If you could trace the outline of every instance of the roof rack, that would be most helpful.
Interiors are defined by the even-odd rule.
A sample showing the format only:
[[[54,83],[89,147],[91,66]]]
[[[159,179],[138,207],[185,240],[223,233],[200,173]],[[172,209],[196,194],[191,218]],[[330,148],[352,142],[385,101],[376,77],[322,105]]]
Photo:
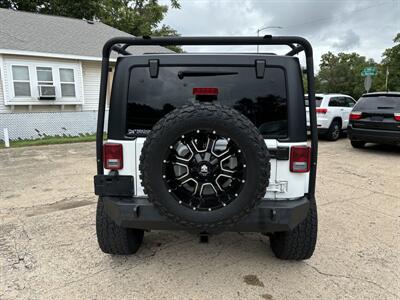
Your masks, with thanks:
[[[125,55],[131,55],[133,54],[126,50],[129,46],[133,45],[128,42],[120,44],[114,44],[111,48],[111,50],[117,52],[118,54]],[[286,53],[285,56],[293,56],[300,53],[300,52],[304,51],[304,47],[300,45],[296,45],[295,43],[288,43],[280,44],[278,43],[274,45],[285,45],[289,46],[292,50]],[[164,37],[156,37],[144,36],[140,38],[135,38],[137,39],[148,40],[161,39]],[[272,35],[266,35],[262,37],[256,37],[259,39],[272,39]],[[189,38],[181,37],[168,37],[171,38],[183,39],[187,39]],[[188,44],[184,44],[187,45],[202,45],[200,44],[195,43],[192,43]],[[147,43],[141,43],[137,45],[150,45]],[[207,37],[198,37],[201,39],[210,39]],[[213,44],[216,45],[229,45],[224,43],[223,43],[221,44]],[[275,53],[260,53],[263,54],[271,54],[276,55]],[[193,37],[189,37],[192,39],[197,39],[199,38]],[[229,38],[231,39],[233,37],[220,37],[223,38]],[[150,43],[154,46],[156,44]],[[248,37],[242,37],[245,38],[250,38]],[[241,38],[235,38],[238,39],[243,39]],[[159,44],[160,46],[163,44]],[[246,44],[247,46],[247,41]]]
[[[292,56],[304,51],[306,58],[306,69],[309,100],[310,121],[311,135],[311,160],[309,190],[309,196],[314,198],[315,190],[316,170],[318,139],[315,108],[316,110],[315,93],[313,51],[311,44],[304,38],[296,36],[278,36],[266,35],[262,37],[254,37],[250,36],[244,37],[233,37],[229,36],[217,37],[152,37],[148,36],[138,37],[118,37],[108,40],[103,47],[99,102],[96,143],[97,171],[99,175],[104,173],[102,157],[103,157],[103,140],[104,124],[109,64],[110,53],[114,51],[122,55],[131,55],[127,48],[131,46],[148,45],[166,46],[181,45],[286,45],[292,49],[284,55],[288,56]]]

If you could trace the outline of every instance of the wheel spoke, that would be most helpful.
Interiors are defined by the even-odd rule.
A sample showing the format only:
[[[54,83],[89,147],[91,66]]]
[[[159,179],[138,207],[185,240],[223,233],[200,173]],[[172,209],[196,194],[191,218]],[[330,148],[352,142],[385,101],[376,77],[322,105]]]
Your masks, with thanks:
[[[185,158],[179,155],[179,154],[175,148],[174,147],[171,151],[173,154],[176,160],[180,161],[182,163],[188,162],[192,159],[194,154],[193,151],[189,145],[190,144],[183,144],[188,150],[190,154],[191,155],[187,158]]]
[[[223,168],[225,169],[220,169],[219,173],[220,175],[224,175],[226,177],[233,177],[233,175],[234,175],[238,172],[235,170],[230,170]]]
[[[199,194],[201,198],[203,195],[204,187],[207,186],[211,186],[211,187],[214,191],[217,196],[218,193],[216,189],[212,183],[203,183],[200,188],[200,190]]]
[[[227,150],[220,154],[220,156],[218,157],[220,161],[224,160],[230,157],[232,157],[232,151],[229,149],[227,149]]]
[[[226,180],[228,179],[233,180],[233,177],[231,175],[227,174],[220,173],[222,174],[219,174],[215,180],[216,185],[221,192],[225,191],[224,190],[224,188],[222,186],[224,182],[223,180],[225,179]]]
[[[221,174],[232,174],[236,172],[236,170],[232,170],[224,167],[224,163],[233,156],[230,155],[224,158],[225,159],[220,160],[220,168]]]
[[[217,139],[215,138],[208,138],[207,151],[212,153],[216,143]]]
[[[191,141],[191,143],[194,148],[194,152],[199,153],[203,153],[207,151],[209,147],[209,146],[211,143],[212,145],[211,140],[208,136],[207,141],[207,143],[205,147],[203,148],[205,149],[198,149],[198,148],[194,140]]]
[[[176,178],[178,180],[180,180],[185,177],[185,176],[190,174],[189,170],[189,166],[185,163],[175,162],[174,165],[180,166],[184,168],[185,168],[186,172],[185,174],[181,175]]]
[[[177,181],[181,182],[180,186],[181,185],[184,183],[182,182],[184,182],[191,178],[190,173],[186,173],[181,176],[176,178]]]
[[[189,182],[193,182],[195,184],[194,191],[193,190],[192,195],[196,195],[196,194],[198,190],[198,185],[199,185],[197,181],[189,176],[188,178],[181,182],[180,186],[184,186],[183,185]]]

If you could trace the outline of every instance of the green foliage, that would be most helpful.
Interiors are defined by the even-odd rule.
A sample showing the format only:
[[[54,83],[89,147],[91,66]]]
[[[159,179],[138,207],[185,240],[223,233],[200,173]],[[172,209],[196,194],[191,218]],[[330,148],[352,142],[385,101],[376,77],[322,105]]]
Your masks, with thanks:
[[[16,10],[35,12],[43,14],[47,14],[77,18],[82,18],[91,19],[96,16],[100,8],[99,2],[92,0],[85,1],[59,0],[39,1],[41,0],[0,0],[0,8],[10,8]]]
[[[386,90],[386,75],[387,69],[389,72],[388,77],[388,81],[387,90],[392,91],[400,91],[400,32],[393,40],[396,45],[391,48],[386,49],[383,54],[383,59],[379,67],[378,71],[378,75],[376,79],[377,85],[379,88],[379,90]]]
[[[367,61],[365,57],[355,53],[340,53],[336,55],[330,52],[329,52],[321,56],[320,70],[317,76],[316,89],[318,92],[329,93],[342,93],[350,95],[356,98],[360,97],[363,92],[365,92],[363,83],[365,79],[361,76],[361,72],[365,67],[378,65],[371,59]]]
[[[85,142],[92,142],[96,140],[96,134],[84,134],[86,135],[72,136],[63,135],[63,136],[58,135],[54,136],[47,136],[43,138],[37,139],[22,139],[14,140],[10,141],[11,148],[31,146],[49,145],[56,144],[74,143]],[[4,144],[2,140],[0,140],[0,149],[5,148]],[[103,136],[106,138],[106,135]]]
[[[377,68],[378,74],[373,77],[373,83],[370,92],[377,91],[386,91],[385,81],[387,67],[389,71],[388,90],[393,91],[400,91],[400,32],[393,41],[397,44],[391,48],[386,49],[383,54],[383,61],[379,64],[356,53],[340,53],[336,55],[330,52],[323,54],[321,58],[320,66],[320,70],[316,78],[316,91],[322,93],[341,93],[348,94],[357,99],[365,92],[364,85],[364,77],[361,76],[361,72],[364,68],[373,66]]]
[[[169,8],[167,5],[161,5],[158,0],[81,0],[77,1],[69,0],[0,0],[0,7],[46,14],[78,18],[93,19],[97,19],[104,23],[120,30],[136,36],[156,35],[169,36],[175,36],[179,34],[172,28],[166,25],[160,25]],[[170,0],[170,6],[175,9],[180,9],[180,5],[179,0]],[[182,51],[180,47],[170,47],[179,52]]]

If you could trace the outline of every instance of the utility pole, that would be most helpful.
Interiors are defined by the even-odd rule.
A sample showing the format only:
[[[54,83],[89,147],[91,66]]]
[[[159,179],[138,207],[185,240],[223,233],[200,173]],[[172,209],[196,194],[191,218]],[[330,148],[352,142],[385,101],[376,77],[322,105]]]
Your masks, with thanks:
[[[387,93],[389,91],[388,88],[388,84],[389,70],[389,66],[387,66],[386,71],[386,77],[385,84]]]
[[[257,37],[261,36],[260,35],[260,32],[267,29],[282,29],[282,27],[280,26],[268,26],[266,27],[265,27],[257,29]],[[257,43],[257,53],[259,53],[259,46]]]

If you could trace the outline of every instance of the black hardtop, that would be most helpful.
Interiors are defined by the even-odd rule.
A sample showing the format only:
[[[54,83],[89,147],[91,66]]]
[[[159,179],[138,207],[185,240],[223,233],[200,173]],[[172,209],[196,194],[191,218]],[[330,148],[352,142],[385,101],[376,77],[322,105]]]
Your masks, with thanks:
[[[156,80],[159,75],[159,69],[188,66],[194,70],[206,67],[212,69],[216,67],[241,67],[254,68],[254,81],[250,80],[245,82],[250,85],[260,84],[259,79],[267,79],[275,86],[282,84],[284,91],[287,108],[284,119],[287,124],[269,124],[278,129],[284,126],[287,132],[286,136],[279,136],[280,141],[300,142],[306,140],[306,129],[305,110],[303,98],[304,93],[301,68],[298,58],[290,56],[246,53],[235,54],[217,53],[194,53],[172,54],[160,54],[128,55],[119,57],[116,66],[110,103],[108,133],[110,139],[129,139],[127,132],[127,112],[136,111],[136,118],[141,117],[151,109],[151,99],[147,102],[136,105],[133,109],[130,103],[138,83],[134,76],[135,68],[148,70],[148,75],[140,76],[140,81],[148,81],[156,86],[161,83]],[[281,77],[273,78],[278,73],[268,70],[277,70],[281,70],[279,74],[283,74],[283,80]],[[217,86],[222,77],[214,76],[213,80]],[[137,129],[149,129],[155,122],[142,127]],[[158,112],[160,117],[166,113]],[[151,93],[155,93],[157,89],[152,89]],[[167,100],[165,105],[170,106]],[[229,106],[232,104],[221,103]],[[252,89],[248,85],[246,88]]]

